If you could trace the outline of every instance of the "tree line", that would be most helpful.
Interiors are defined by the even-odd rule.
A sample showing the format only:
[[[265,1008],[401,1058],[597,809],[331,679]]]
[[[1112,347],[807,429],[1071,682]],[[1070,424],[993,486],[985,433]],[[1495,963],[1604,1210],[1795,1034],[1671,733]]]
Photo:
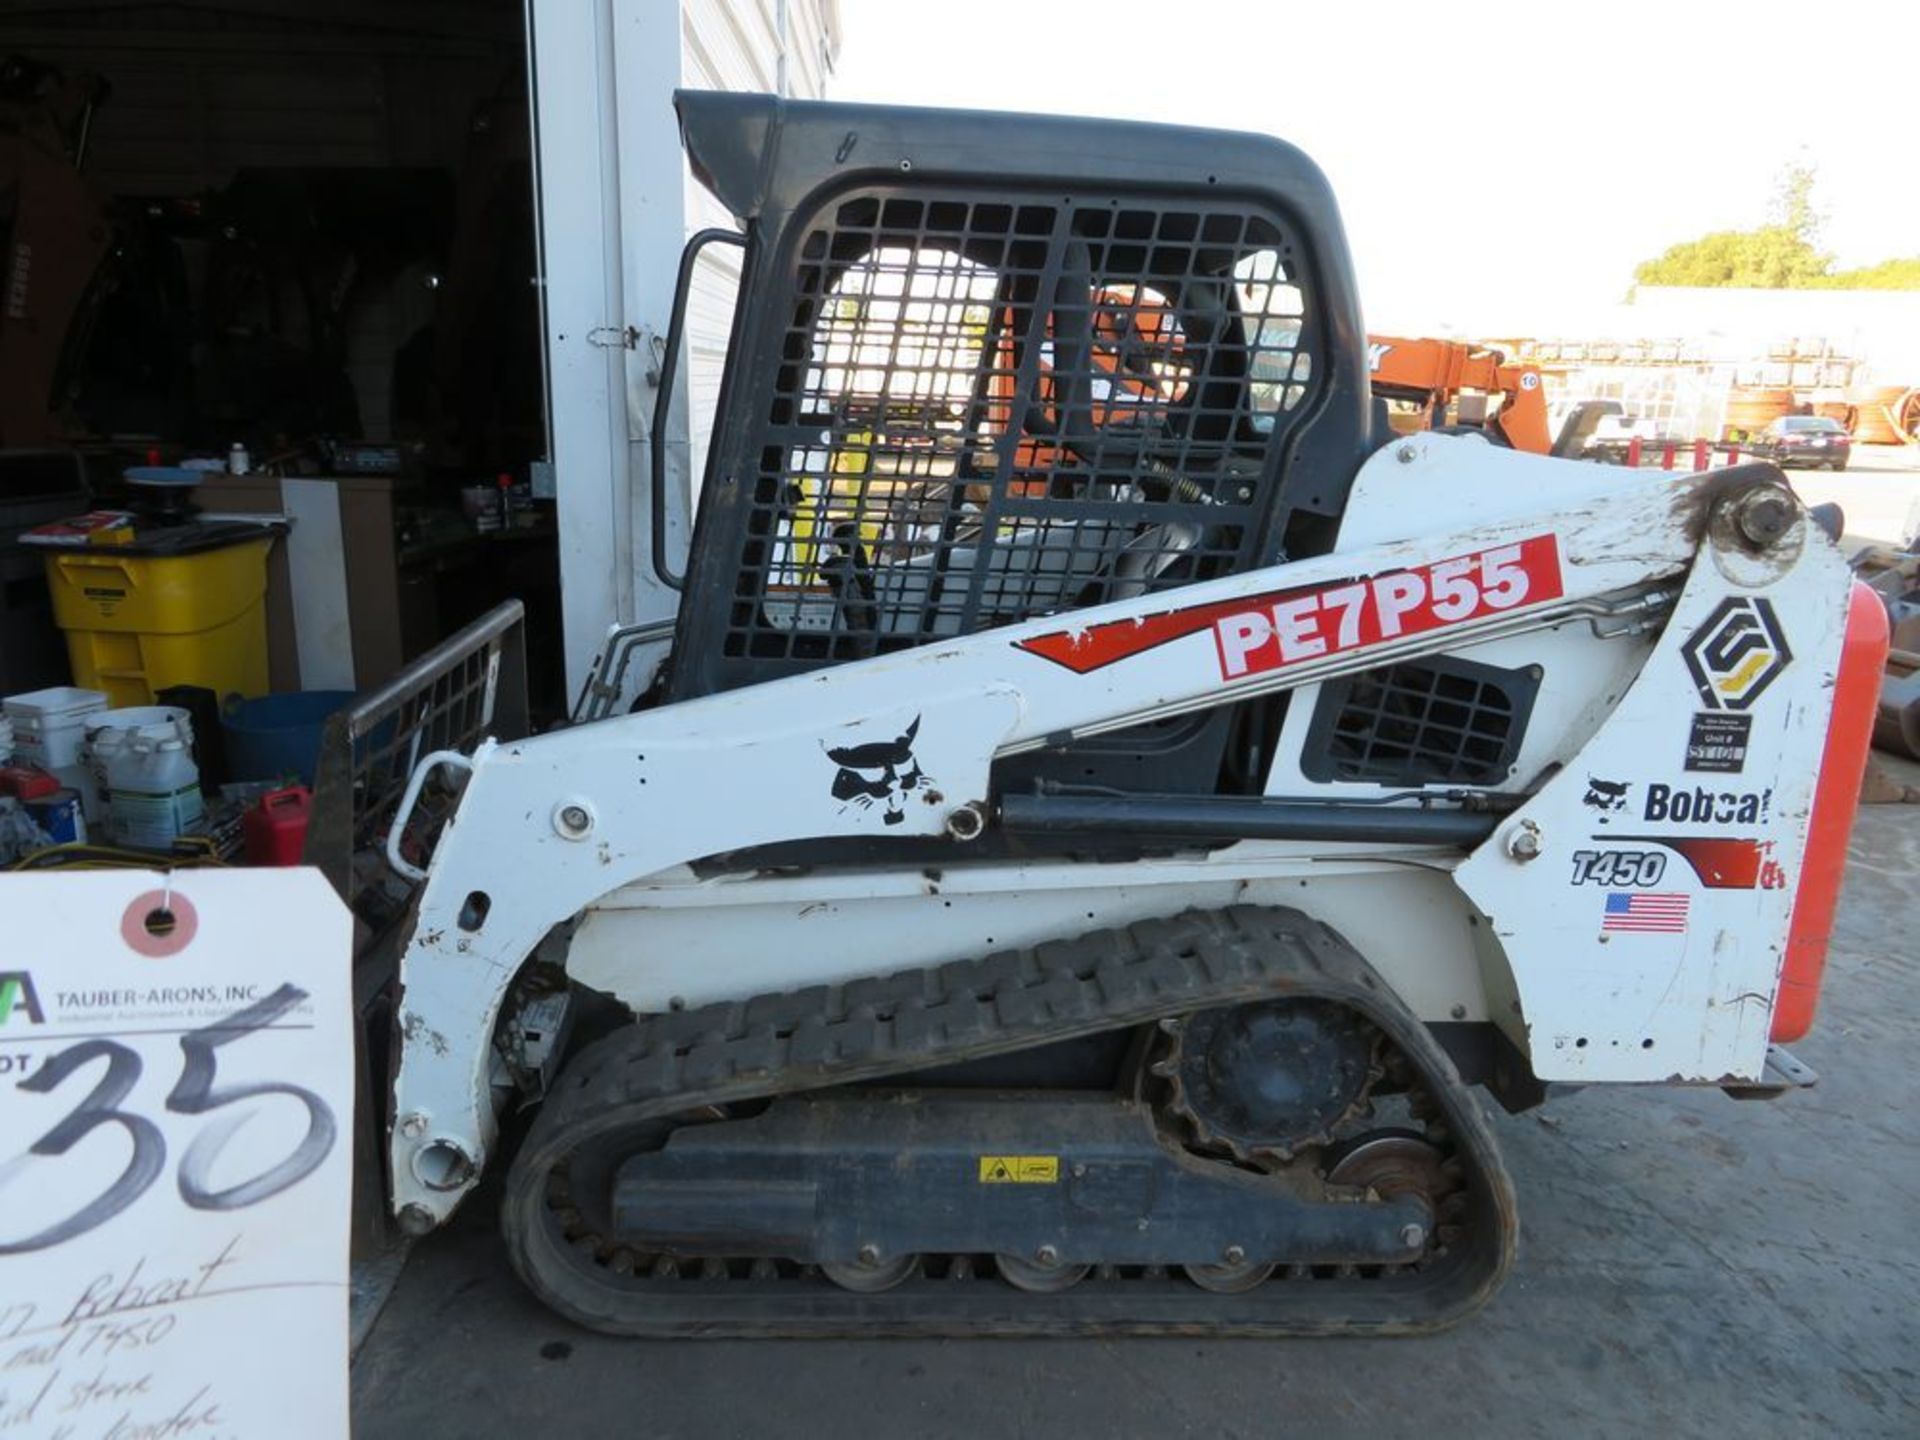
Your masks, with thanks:
[[[1635,283],[1652,286],[1735,287],[1778,289],[1857,289],[1920,290],[1920,256],[1889,259],[1874,265],[1833,271],[1833,257],[1818,245],[1822,218],[1813,206],[1814,166],[1795,164],[1785,168],[1777,184],[1769,222],[1754,229],[1718,231],[1673,246],[1634,268]]]

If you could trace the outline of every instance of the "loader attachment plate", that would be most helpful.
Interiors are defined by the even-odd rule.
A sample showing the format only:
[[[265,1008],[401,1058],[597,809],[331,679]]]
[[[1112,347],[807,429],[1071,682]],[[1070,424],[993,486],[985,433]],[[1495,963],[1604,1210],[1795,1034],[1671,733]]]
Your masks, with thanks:
[[[1234,906],[891,976],[648,1017],[582,1050],[564,1070],[510,1169],[501,1219],[513,1265],[542,1301],[588,1328],[638,1336],[1416,1333],[1442,1327],[1479,1308],[1511,1265],[1516,1234],[1513,1191],[1483,1113],[1429,1033],[1390,993],[1359,953],[1326,926],[1288,909]],[[730,1121],[745,1103],[829,1089],[815,1104],[871,1104],[874,1093],[836,1088],[914,1072],[1238,1004],[1279,999],[1334,1001],[1376,1027],[1415,1100],[1452,1192],[1424,1238],[1381,1247],[1380,1235],[1405,1235],[1429,1216],[1382,1178],[1313,1198],[1279,1192],[1260,1255],[1231,1256],[1232,1265],[1182,1274],[1157,1261],[1184,1258],[1181,1239],[1103,1251],[1061,1238],[1039,1251],[1047,1269],[1013,1258],[994,1276],[991,1256],[956,1249],[889,1272],[891,1254],[863,1257],[886,1284],[869,1292],[854,1282],[831,1216],[822,1226],[805,1165],[786,1176],[792,1245],[727,1232],[725,1206],[716,1205],[703,1238],[698,1205],[643,1215],[650,1200],[666,1200],[671,1168],[650,1160],[687,1121]],[[1002,1154],[968,1155],[976,1185],[1060,1182],[1060,1155],[1010,1153],[1039,1141],[1016,1125]],[[675,1242],[652,1252],[621,1233],[623,1223]],[[1290,1226],[1287,1210],[1351,1211],[1349,1228],[1333,1213]],[[775,1129],[784,1123],[778,1101],[759,1118]],[[941,1239],[930,1216],[914,1243]],[[1053,1288],[1051,1273],[1078,1281]]]

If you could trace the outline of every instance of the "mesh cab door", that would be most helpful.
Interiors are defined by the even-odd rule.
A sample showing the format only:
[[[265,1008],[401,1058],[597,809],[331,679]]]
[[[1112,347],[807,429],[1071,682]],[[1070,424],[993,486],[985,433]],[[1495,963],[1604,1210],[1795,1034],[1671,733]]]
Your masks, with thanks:
[[[751,245],[729,376],[696,531],[671,690],[677,699],[1176,587],[1325,545],[1365,439],[1365,377],[1345,260],[1324,182],[1303,157],[1276,142],[1233,136],[1239,168],[1267,184],[1194,184],[1207,152],[1201,131],[824,105],[703,95],[680,98],[695,169],[748,221]],[[1049,130],[1110,161],[1111,179],[1021,173],[1023,162],[1059,157]],[[896,158],[879,167],[846,164],[868,147]],[[1289,479],[1318,461],[1313,483]]]

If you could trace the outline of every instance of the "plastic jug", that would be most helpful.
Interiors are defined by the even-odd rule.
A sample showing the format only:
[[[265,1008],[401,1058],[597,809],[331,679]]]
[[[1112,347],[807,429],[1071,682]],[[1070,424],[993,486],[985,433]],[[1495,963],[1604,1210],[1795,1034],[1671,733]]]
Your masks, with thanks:
[[[192,760],[193,733],[187,710],[175,707],[147,706],[110,711],[87,717],[83,757],[92,794],[96,797],[89,817],[109,839],[128,845],[164,849],[199,822],[204,812],[197,771]],[[114,812],[124,794],[128,806],[124,818]]]

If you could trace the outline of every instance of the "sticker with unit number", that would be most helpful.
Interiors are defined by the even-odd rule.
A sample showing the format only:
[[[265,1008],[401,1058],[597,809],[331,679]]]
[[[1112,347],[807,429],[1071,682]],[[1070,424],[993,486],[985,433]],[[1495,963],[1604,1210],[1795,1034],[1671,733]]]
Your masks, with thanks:
[[[1753,719],[1749,713],[1697,712],[1692,719],[1683,768],[1690,772],[1740,773],[1744,770]]]

